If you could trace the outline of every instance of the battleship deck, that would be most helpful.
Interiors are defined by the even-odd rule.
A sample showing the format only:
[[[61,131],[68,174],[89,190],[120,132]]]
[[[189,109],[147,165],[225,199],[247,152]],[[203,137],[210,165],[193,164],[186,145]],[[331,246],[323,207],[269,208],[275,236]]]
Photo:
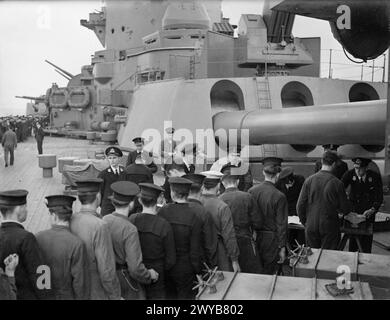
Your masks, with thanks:
[[[49,221],[46,207],[43,199],[47,195],[62,193],[64,189],[62,182],[62,177],[58,170],[58,166],[53,169],[53,178],[43,178],[42,174],[42,170],[38,165],[37,148],[36,143],[34,138],[30,137],[27,141],[18,144],[18,148],[15,151],[15,161],[14,166],[5,168],[3,160],[3,150],[0,148],[0,190],[15,189],[23,188],[29,191],[28,200],[28,218],[24,224],[27,230],[36,233],[49,227]],[[44,153],[55,154],[59,157],[72,156],[79,157],[82,159],[95,157],[95,151],[101,151],[106,146],[92,144],[87,140],[81,140],[63,137],[45,137],[43,148]],[[373,249],[373,253],[390,255],[390,251],[378,246],[374,242]],[[163,180],[161,176],[155,175],[155,183],[162,184]],[[385,233],[381,232],[379,236],[387,238]],[[387,233],[389,239],[390,233]]]

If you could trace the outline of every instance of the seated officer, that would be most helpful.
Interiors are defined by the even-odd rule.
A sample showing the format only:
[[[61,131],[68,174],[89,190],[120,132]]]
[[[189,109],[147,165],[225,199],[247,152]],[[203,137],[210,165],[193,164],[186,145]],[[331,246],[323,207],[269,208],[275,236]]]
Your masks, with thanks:
[[[112,195],[111,184],[117,181],[125,181],[127,178],[127,174],[124,167],[119,164],[120,159],[123,155],[122,151],[116,147],[109,147],[105,150],[105,154],[110,166],[104,170],[99,173],[98,178],[102,179],[103,181],[101,185],[101,208],[100,215],[103,216],[110,213],[114,211],[114,208],[109,197]]]
[[[37,273],[37,268],[46,264],[43,258],[42,252],[34,235],[24,229],[22,223],[27,219],[27,196],[28,192],[25,190],[10,190],[8,191],[0,192],[0,210],[3,218],[0,229],[0,267],[4,269],[4,265],[3,261],[11,254],[17,254],[21,262],[15,270],[15,275],[17,291],[17,300],[24,300],[46,299],[50,292],[49,288],[44,287],[40,288],[38,279],[41,274]]]
[[[378,211],[383,201],[383,189],[382,180],[380,174],[368,169],[367,168],[371,160],[365,158],[360,157],[352,159],[354,165],[354,169],[348,171],[342,176],[342,181],[346,189],[350,186],[349,199],[352,204],[352,211],[360,215],[364,215],[368,223],[373,224],[375,221],[375,215]],[[362,248],[365,253],[370,253],[372,244],[373,236],[371,235],[361,235],[359,238]],[[350,239],[349,250],[352,251],[357,251],[357,244],[354,239]]]
[[[112,184],[111,187],[113,194],[110,198],[116,210],[112,214],[106,215],[103,219],[107,224],[111,235],[115,256],[117,274],[121,288],[121,296],[127,300],[141,299],[145,298],[144,290],[140,284],[150,284],[152,280],[157,280],[158,274],[152,269],[148,270],[143,263],[143,259],[137,229],[128,218],[129,212],[133,209],[135,197],[139,193],[140,189],[135,183],[127,181],[119,181]]]
[[[84,300],[89,299],[90,295],[88,258],[86,249],[81,239],[74,235],[70,232],[69,223],[72,216],[72,205],[76,198],[64,195],[54,195],[46,197],[50,217],[51,229],[39,232],[36,236],[37,240],[45,258],[50,268],[52,276],[52,284],[53,290],[51,298],[57,300]]]
[[[143,159],[143,162],[151,171],[153,173],[157,172],[157,167],[155,163],[153,161],[153,156],[152,152],[148,152],[143,149],[144,147],[144,138],[140,137],[137,137],[132,140],[136,147],[136,150],[130,152],[127,159],[126,166],[127,167],[132,164],[135,163],[137,158],[139,158]]]

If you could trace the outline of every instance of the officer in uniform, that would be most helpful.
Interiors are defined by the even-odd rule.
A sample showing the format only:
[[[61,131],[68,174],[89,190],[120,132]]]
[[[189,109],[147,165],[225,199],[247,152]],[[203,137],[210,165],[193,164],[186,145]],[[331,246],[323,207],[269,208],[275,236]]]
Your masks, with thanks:
[[[205,176],[200,174],[188,174],[182,177],[189,180],[193,182],[190,189],[189,195],[187,199],[190,204],[197,209],[196,211],[199,215],[202,222],[202,256],[201,260],[207,264],[211,268],[215,267],[218,263],[217,254],[218,236],[216,227],[212,218],[210,214],[204,207],[201,200],[202,194],[201,190]]]
[[[157,280],[158,275],[154,269],[148,270],[143,263],[143,259],[137,229],[129,220],[128,216],[134,205],[134,200],[140,190],[135,183],[127,181],[117,181],[110,186],[113,192],[110,198],[115,208],[114,212],[103,217],[103,219],[109,227],[115,255],[117,274],[121,287],[121,296],[127,300],[145,299],[145,293],[142,285],[150,284],[152,280]]]
[[[71,232],[80,238],[86,246],[88,257],[89,267],[91,300],[119,300],[121,297],[121,291],[119,282],[116,274],[115,261],[115,257],[109,228],[106,222],[101,219],[97,213],[101,197],[100,193],[102,181],[102,179],[83,179],[76,182],[78,194],[78,198],[81,204],[80,211],[72,216],[70,224],[70,228]]]
[[[175,130],[174,128],[170,127],[165,129],[165,133],[166,131],[167,136],[162,142],[161,140],[160,154],[162,159],[162,163],[164,164],[168,163],[169,164],[173,162],[173,158],[175,154],[177,151],[176,149],[177,143],[173,138]]]
[[[350,170],[343,175],[342,181],[346,189],[350,186],[349,199],[352,204],[352,211],[360,215],[365,215],[367,223],[372,224],[375,222],[375,215],[378,211],[383,201],[383,189],[382,180],[380,174],[368,169],[367,168],[371,161],[370,159],[358,157],[353,159],[354,165],[354,169]],[[364,253],[371,253],[373,235],[362,235],[358,237]],[[357,251],[357,244],[355,239],[350,239],[349,246],[349,250],[353,252]]]
[[[338,157],[336,153],[327,150],[323,155],[322,160],[322,170],[307,178],[304,183],[297,203],[297,213],[301,222],[305,227],[306,243],[313,248],[321,248],[331,250],[337,250],[340,240],[340,232],[339,213],[346,215],[350,212],[350,205],[347,198],[343,184],[332,172],[337,164]]]
[[[72,205],[76,198],[65,195],[53,195],[46,197],[47,205],[50,216],[51,229],[39,232],[36,236],[39,245],[50,268],[52,276],[52,286],[53,290],[51,299],[58,300],[85,300],[90,298],[89,270],[87,252],[82,240],[70,232],[69,226],[69,222],[72,216]]]
[[[257,243],[260,255],[260,259],[263,265],[263,273],[268,274],[274,274],[278,269],[278,263],[283,263],[286,257],[287,232],[288,222],[288,206],[286,196],[277,189],[275,185],[279,174],[281,170],[282,159],[274,157],[268,157],[263,159],[263,173],[266,180],[262,183],[251,188],[249,192],[254,198],[261,214],[262,226],[257,238]]]
[[[261,266],[257,247],[254,238],[254,232],[258,232],[262,227],[262,222],[260,213],[258,211],[257,205],[252,196],[248,192],[240,191],[238,188],[240,177],[242,174],[237,166],[227,164],[220,170],[224,175],[222,178],[222,183],[225,189],[224,193],[219,196],[229,207],[231,211],[238,245],[240,254],[238,260],[240,265],[241,271],[247,273],[261,273]]]
[[[27,202],[26,198],[28,193],[26,190],[11,190],[0,192],[0,210],[3,218],[0,229],[0,267],[5,270],[4,261],[10,254],[18,254],[20,262],[15,271],[15,275],[17,291],[17,300],[26,300],[45,299],[49,297],[50,292],[50,288],[43,287],[39,287],[39,283],[38,279],[41,274],[37,272],[38,267],[46,265],[40,248],[34,235],[24,229],[22,223],[27,219]]]
[[[13,166],[14,162],[14,151],[17,147],[17,139],[16,135],[14,131],[13,132],[9,126],[4,134],[3,133],[2,140],[2,144],[4,151],[4,155],[5,167],[8,167],[8,154],[10,154],[10,165]]]
[[[119,164],[119,158],[123,156],[122,152],[119,148],[115,147],[108,147],[105,151],[106,158],[109,162],[110,166],[104,170],[99,173],[98,178],[102,179],[103,181],[101,185],[101,194],[102,198],[100,215],[103,216],[108,214],[114,211],[114,208],[109,198],[112,194],[112,191],[110,187],[112,183],[119,181],[125,181],[127,178],[127,174],[124,167]]]
[[[40,123],[38,121],[37,123],[35,133],[35,137],[37,142],[38,154],[42,154],[43,152],[42,148],[43,144],[44,136],[45,135],[42,127]]]
[[[301,175],[294,174],[294,170],[290,167],[286,167],[281,170],[278,180],[276,184],[277,189],[281,191],[286,196],[288,204],[288,216],[297,216],[296,206],[305,178]],[[291,248],[296,247],[296,241],[300,244],[304,244],[305,242],[304,230],[293,229],[289,229],[288,236],[288,241]]]
[[[170,287],[171,298],[182,299],[195,299],[195,294],[192,289],[197,276],[201,271],[201,239],[202,235],[201,226],[201,222],[195,208],[188,203],[187,199],[192,182],[181,177],[174,177],[169,179],[171,187],[171,196],[174,203],[167,204],[159,210],[158,215],[166,220],[170,223],[173,230],[176,250],[176,263],[169,272],[167,278],[167,283]]]
[[[162,196],[163,189],[155,184],[147,183],[140,183],[141,192],[139,196],[139,201],[143,208],[142,213],[137,213],[130,216],[130,221],[138,228],[139,239],[141,246],[144,264],[147,268],[156,270],[159,276],[157,281],[145,286],[147,299],[167,299],[166,286],[166,279],[165,274],[169,272],[176,262],[176,251],[174,237],[172,228],[169,222],[163,218],[157,215],[157,206],[158,198]]]
[[[147,167],[151,170],[152,174],[156,173],[157,171],[157,167],[155,163],[153,161],[153,156],[152,152],[148,152],[143,149],[144,147],[144,138],[141,137],[137,137],[132,140],[136,147],[136,150],[129,152],[126,164],[126,167],[136,162],[136,159],[143,159],[143,161]]]
[[[206,210],[211,216],[216,227],[218,236],[217,253],[218,269],[225,271],[240,271],[240,266],[238,261],[240,252],[238,246],[234,228],[233,220],[231,211],[229,207],[225,202],[218,198],[220,187],[220,180],[223,174],[219,172],[210,171],[206,171],[201,173],[206,176],[203,182],[202,202]]]

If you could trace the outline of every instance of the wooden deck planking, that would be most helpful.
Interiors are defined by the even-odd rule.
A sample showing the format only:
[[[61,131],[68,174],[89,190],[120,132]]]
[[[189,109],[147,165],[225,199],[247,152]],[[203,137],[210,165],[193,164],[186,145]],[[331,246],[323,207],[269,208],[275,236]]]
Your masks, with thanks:
[[[26,142],[20,143],[15,151],[15,161],[14,166],[4,167],[3,152],[2,147],[0,151],[0,190],[19,189],[25,189],[29,191],[28,199],[28,217],[24,224],[27,230],[36,233],[49,227],[49,218],[44,200],[45,196],[53,194],[61,194],[65,188],[62,182],[62,176],[58,171],[58,167],[53,168],[53,178],[43,178],[42,174],[42,170],[38,165],[37,149],[35,139],[29,138]],[[56,154],[57,158],[67,156],[76,156],[82,158],[93,158],[96,151],[104,149],[106,146],[90,144],[88,140],[80,140],[67,138],[51,137],[45,137],[43,148],[44,153],[49,154]]]

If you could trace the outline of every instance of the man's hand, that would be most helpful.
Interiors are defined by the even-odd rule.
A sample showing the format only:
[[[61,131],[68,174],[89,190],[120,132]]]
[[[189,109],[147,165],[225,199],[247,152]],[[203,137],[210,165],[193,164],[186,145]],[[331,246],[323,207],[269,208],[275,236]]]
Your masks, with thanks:
[[[366,219],[370,219],[375,212],[373,208],[367,210],[363,213],[363,217],[364,215]]]
[[[241,272],[241,271],[238,261],[232,261],[232,267],[234,272]]]
[[[157,282],[159,277],[159,274],[153,269],[148,269],[151,277],[152,282]]]
[[[9,255],[4,261],[5,267],[5,272],[8,277],[14,277],[15,270],[19,262],[19,258],[17,254],[11,254],[13,255]]]
[[[284,263],[284,262],[286,258],[286,247],[282,247],[279,252],[279,259],[278,263]]]

